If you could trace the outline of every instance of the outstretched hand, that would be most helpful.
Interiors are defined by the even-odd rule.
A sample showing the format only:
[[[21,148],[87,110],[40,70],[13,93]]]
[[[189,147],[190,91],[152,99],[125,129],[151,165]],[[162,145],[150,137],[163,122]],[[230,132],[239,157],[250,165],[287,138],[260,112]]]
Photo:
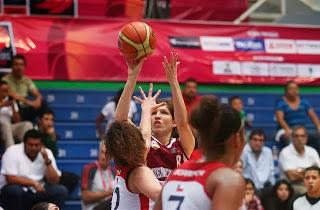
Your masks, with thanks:
[[[169,61],[165,55],[162,64],[162,65],[165,70],[167,79],[169,82],[177,79],[177,71],[178,65],[181,63],[178,60],[178,54],[171,51]]]
[[[125,58],[126,63],[128,67],[128,76],[134,75],[138,75],[140,72],[142,67],[145,60],[145,58],[142,58],[138,60],[132,60]]]
[[[161,92],[160,88],[153,97],[152,95],[153,91],[153,83],[150,83],[148,94],[147,97],[145,94],[142,88],[139,85],[139,91],[141,95],[142,98],[141,98],[134,96],[133,96],[136,101],[141,104],[142,109],[146,109],[155,110],[160,107],[166,104],[164,103],[166,102],[158,103],[157,105],[156,101],[159,96]]]

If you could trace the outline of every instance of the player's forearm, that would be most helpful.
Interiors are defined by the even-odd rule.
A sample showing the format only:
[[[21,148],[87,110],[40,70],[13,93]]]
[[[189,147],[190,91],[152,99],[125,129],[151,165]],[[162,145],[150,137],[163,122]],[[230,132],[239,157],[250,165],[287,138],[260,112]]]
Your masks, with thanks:
[[[171,89],[172,93],[173,104],[174,108],[174,116],[175,122],[179,128],[180,125],[184,125],[188,124],[187,112],[186,107],[184,102],[179,84],[177,80],[175,80],[170,82]]]
[[[122,94],[120,98],[116,109],[115,120],[118,121],[126,121],[128,118],[128,114],[129,112],[131,99],[133,94],[136,83],[138,76],[139,75],[134,74],[128,76],[128,79],[125,86]]]

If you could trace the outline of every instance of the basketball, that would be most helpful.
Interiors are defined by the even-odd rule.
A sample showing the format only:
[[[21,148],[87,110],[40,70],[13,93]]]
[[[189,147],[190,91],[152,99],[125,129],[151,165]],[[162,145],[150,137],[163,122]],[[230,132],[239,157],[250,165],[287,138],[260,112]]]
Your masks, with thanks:
[[[130,60],[137,60],[141,58],[146,57],[151,54],[155,48],[156,44],[156,38],[153,32],[151,27],[145,23],[141,22],[132,22],[128,24],[127,24],[123,27],[119,33],[118,46],[123,56]]]

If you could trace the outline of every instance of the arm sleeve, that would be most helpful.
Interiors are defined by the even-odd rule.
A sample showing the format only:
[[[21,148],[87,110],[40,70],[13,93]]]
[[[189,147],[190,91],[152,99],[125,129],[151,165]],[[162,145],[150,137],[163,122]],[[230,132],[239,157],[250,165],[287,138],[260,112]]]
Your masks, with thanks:
[[[283,113],[284,109],[284,106],[283,108],[284,103],[282,99],[281,99],[277,100],[277,101],[275,105],[275,111],[282,111]]]
[[[104,117],[108,117],[109,116],[111,112],[115,112],[113,102],[107,102],[109,103],[105,104],[101,111],[101,113]]]
[[[15,154],[14,150],[11,149],[13,148],[8,148],[6,152],[4,154],[2,158],[2,162],[1,173],[5,175],[18,175],[19,173],[18,167],[18,163],[17,158],[19,158],[17,154]]]

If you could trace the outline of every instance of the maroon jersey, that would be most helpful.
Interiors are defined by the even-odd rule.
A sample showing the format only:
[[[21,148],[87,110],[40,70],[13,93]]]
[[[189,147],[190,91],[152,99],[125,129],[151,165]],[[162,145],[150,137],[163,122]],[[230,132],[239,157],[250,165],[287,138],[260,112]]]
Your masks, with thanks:
[[[147,165],[153,172],[159,181],[164,181],[169,174],[170,174],[172,170],[176,168],[181,164],[185,162],[188,159],[184,153],[184,152],[179,140],[175,138],[171,138],[171,139],[168,145],[163,145],[154,137],[152,137],[151,142],[150,150],[147,157]]]

